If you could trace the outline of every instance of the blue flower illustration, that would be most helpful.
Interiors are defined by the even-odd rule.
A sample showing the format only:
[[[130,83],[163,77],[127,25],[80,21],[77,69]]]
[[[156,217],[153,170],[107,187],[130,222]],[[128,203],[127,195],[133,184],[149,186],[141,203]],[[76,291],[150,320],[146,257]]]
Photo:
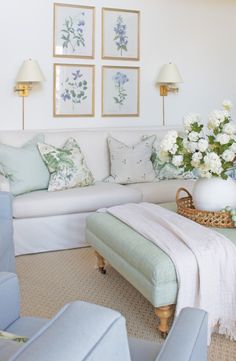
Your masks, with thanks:
[[[126,24],[124,24],[124,20],[123,20],[122,16],[118,16],[117,19],[116,25],[113,30],[114,30],[115,34],[114,40],[117,47],[117,50],[120,51],[121,56],[123,55],[123,51],[127,51],[128,39],[128,37],[126,33],[127,29]]]
[[[85,26],[85,21],[83,20],[79,20],[77,24],[77,32],[79,33],[83,33],[83,26]]]
[[[81,71],[82,70],[76,70],[75,72],[71,72],[71,73],[61,84],[63,91],[61,94],[61,98],[62,98],[64,102],[70,101],[73,105],[82,103],[83,101],[87,99],[87,95],[88,83],[86,79],[80,79],[84,76]]]
[[[65,89],[64,93],[61,94],[61,96],[64,101],[72,99],[71,98],[71,97],[68,89]]]
[[[73,18],[70,16],[66,18],[61,31],[62,35],[61,34],[61,38],[63,41],[63,45],[62,43],[63,48],[69,48],[71,49],[73,53],[81,46],[85,47],[84,30],[84,28],[86,24],[84,19],[85,13],[81,11],[78,15]]]
[[[77,80],[77,79],[82,77],[83,75],[80,70],[77,70],[74,74],[72,71],[73,79],[73,80]]]
[[[118,72],[114,75],[113,79],[115,87],[116,88],[118,92],[117,96],[113,97],[114,100],[117,105],[118,103],[120,107],[123,106],[127,96],[126,90],[124,86],[129,80],[129,79],[125,73]]]

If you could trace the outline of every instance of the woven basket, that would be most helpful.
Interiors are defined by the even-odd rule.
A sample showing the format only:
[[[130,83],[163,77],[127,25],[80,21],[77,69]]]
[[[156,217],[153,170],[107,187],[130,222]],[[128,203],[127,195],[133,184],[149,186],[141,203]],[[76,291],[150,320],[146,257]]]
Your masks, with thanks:
[[[209,227],[228,228],[233,228],[235,227],[230,215],[229,212],[225,212],[215,211],[214,212],[198,210],[194,208],[192,197],[190,193],[184,188],[179,188],[176,194],[177,212],[183,216],[188,218],[196,222]],[[180,198],[181,191],[187,193],[187,196]]]

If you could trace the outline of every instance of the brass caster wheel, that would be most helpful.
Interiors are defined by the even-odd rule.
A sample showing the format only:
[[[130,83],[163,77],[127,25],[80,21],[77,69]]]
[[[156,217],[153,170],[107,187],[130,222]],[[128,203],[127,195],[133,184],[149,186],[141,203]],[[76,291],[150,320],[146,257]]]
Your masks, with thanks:
[[[99,269],[101,273],[101,274],[105,275],[106,273],[106,269],[104,268],[99,268]]]
[[[168,332],[161,332],[161,336],[163,339],[167,339],[166,338],[168,334]]]

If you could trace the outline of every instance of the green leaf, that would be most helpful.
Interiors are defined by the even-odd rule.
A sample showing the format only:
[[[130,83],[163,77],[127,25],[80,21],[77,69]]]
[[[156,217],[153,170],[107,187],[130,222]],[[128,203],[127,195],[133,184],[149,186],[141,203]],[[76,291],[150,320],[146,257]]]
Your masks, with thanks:
[[[76,97],[76,94],[74,90],[72,89],[70,92],[72,96],[72,97]]]
[[[222,164],[222,166],[225,172],[226,169],[227,170],[233,166],[233,162],[226,162]]]
[[[215,140],[215,137],[211,135],[208,135],[208,138],[209,144],[214,144]]]
[[[223,171],[221,174],[221,178],[225,180],[229,179],[228,178],[228,177]]]
[[[204,124],[200,124],[196,122],[192,124],[191,127],[192,131],[194,131],[198,133],[200,133],[201,129],[202,131],[203,125]]]

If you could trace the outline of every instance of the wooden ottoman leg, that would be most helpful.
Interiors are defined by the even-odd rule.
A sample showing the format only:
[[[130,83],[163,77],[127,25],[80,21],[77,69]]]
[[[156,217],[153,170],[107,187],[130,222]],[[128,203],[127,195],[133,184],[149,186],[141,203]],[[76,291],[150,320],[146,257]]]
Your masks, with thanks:
[[[167,306],[166,306],[155,308],[155,313],[159,318],[160,321],[159,326],[159,331],[161,332],[161,336],[165,339],[167,335],[169,330],[169,323],[170,319],[174,313],[175,307],[175,305],[169,305]]]
[[[95,254],[97,258],[97,266],[99,270],[102,274],[106,274],[105,263],[105,259],[96,251],[95,250]]]

